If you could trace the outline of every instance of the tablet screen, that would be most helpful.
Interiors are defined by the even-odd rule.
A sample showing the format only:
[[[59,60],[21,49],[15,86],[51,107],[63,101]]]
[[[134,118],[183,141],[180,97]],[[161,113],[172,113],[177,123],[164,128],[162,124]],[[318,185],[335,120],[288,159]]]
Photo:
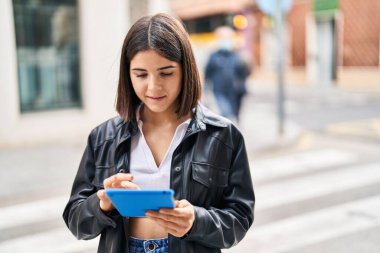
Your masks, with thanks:
[[[110,199],[112,203],[122,216],[127,217],[146,217],[145,212],[149,210],[158,210],[161,208],[174,208],[174,191],[170,189],[154,190],[143,190],[111,188],[105,190],[107,195]]]

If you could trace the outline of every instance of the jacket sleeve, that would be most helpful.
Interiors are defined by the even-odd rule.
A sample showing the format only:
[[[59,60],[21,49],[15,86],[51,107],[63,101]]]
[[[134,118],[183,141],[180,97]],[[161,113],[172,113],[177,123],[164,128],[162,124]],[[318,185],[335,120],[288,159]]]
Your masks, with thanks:
[[[184,240],[188,240],[195,241],[211,248],[229,248],[241,241],[252,224],[254,217],[254,211],[255,197],[253,189],[248,159],[243,139],[241,135],[239,144],[236,150],[234,158],[230,169],[229,184],[223,193],[223,197],[220,203],[221,208],[211,207],[209,210],[202,207],[194,206],[195,210],[195,220],[192,228],[187,236]]]
[[[109,227],[116,227],[116,222],[113,220],[118,217],[114,213],[107,215],[100,210],[99,199],[97,196],[97,189],[92,183],[95,173],[95,166],[94,151],[90,135],[76,176],[74,181],[70,198],[63,212],[63,217],[66,224],[73,234],[79,239],[92,239],[101,233],[104,228]]]

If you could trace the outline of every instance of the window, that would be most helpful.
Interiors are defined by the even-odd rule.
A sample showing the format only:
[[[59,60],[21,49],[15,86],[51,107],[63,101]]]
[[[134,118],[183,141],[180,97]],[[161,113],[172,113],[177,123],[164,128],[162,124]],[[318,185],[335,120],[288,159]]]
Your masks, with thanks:
[[[21,112],[38,111],[52,109],[76,107],[80,106],[79,58],[78,37],[78,31],[77,2],[74,0],[13,0],[17,50],[20,104]]]
[[[229,25],[230,22],[228,22],[229,16],[228,14],[222,14],[218,15],[203,17],[190,20],[185,20],[184,23],[187,30],[189,34],[196,33],[204,33],[213,32],[217,27],[225,25]]]

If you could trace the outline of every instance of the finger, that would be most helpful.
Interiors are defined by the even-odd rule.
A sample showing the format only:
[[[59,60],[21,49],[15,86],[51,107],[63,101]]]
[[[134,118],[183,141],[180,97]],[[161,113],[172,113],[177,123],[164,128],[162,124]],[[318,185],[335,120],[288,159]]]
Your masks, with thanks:
[[[114,186],[112,186],[117,180],[116,181],[117,177],[116,175],[113,175],[107,178],[103,181],[104,188],[111,188]]]
[[[154,218],[157,217],[158,213],[157,211],[149,210],[145,212],[145,214],[146,216]]]
[[[181,200],[179,201],[178,202],[178,206],[177,206],[173,209],[166,208],[162,208],[158,211],[161,213],[169,215],[180,216],[188,216],[190,211],[189,208],[193,207],[192,206],[187,200]]]
[[[149,217],[149,219],[154,221],[157,225],[163,228],[166,232],[171,234],[177,236],[178,232],[177,229],[179,229],[179,226],[177,225],[168,226],[168,223],[164,221],[157,218],[155,218]]]
[[[171,224],[167,222],[165,222],[158,220],[159,221],[155,221],[158,225],[162,227],[166,232],[174,236],[178,237],[182,237],[188,230],[184,227],[179,226],[176,224]]]
[[[118,182],[114,182],[111,184],[111,188],[118,188],[135,189],[139,189],[141,188],[137,185],[129,181],[116,181]]]
[[[158,213],[160,212],[149,213],[147,212],[146,214],[148,218],[151,218],[157,221],[164,222],[168,222],[174,224],[176,224],[176,227],[183,227],[183,228],[187,227],[189,223],[187,217],[182,217],[169,215]]]
[[[108,200],[108,196],[106,195],[105,190],[99,190],[98,192],[97,190],[97,195],[100,200]]]
[[[179,230],[185,229],[185,226],[182,224],[166,220],[165,220],[158,218],[154,218],[150,217],[150,219],[154,220],[157,224],[166,229]]]
[[[121,184],[122,187],[129,189],[139,189],[141,188],[137,185],[129,181],[122,181]]]
[[[158,213],[161,214],[171,216],[178,217],[182,217],[186,215],[186,214],[183,210],[183,208],[178,208],[170,209],[166,208],[163,208],[159,209]]]
[[[134,178],[132,174],[128,173],[118,173],[114,175],[116,181],[133,181]]]
[[[124,188],[123,183],[124,182],[126,181],[116,181],[111,184],[111,188]]]
[[[180,205],[184,207],[172,209],[160,209],[156,215],[156,217],[169,221],[176,223],[186,228],[186,230],[190,229],[194,222],[195,216],[194,211],[194,207],[186,200],[182,200],[180,201]]]
[[[108,196],[105,190],[99,190],[97,193],[98,198],[102,201],[104,202],[111,203],[111,201]]]
[[[107,178],[103,181],[104,188],[109,188],[114,186],[111,186],[115,183],[123,181],[132,181],[133,179],[133,175],[128,173],[120,173],[116,174]]]
[[[179,202],[178,207],[183,208],[192,204],[185,199],[181,199],[183,200],[179,200]]]
[[[149,217],[165,220],[172,221],[175,219],[175,216],[172,216],[167,214],[163,214],[158,211],[147,211],[146,214]]]
[[[166,232],[176,237],[180,237],[179,238],[183,236],[184,235],[181,235],[179,231],[172,229],[166,229]]]
[[[97,193],[97,195],[100,201],[100,208],[104,211],[108,211],[113,209],[113,206],[105,191],[106,190],[99,190]]]

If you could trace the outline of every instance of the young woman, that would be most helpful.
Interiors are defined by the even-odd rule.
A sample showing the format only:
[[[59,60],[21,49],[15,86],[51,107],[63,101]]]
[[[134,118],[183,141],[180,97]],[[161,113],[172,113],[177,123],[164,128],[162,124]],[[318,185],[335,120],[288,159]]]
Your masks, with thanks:
[[[123,252],[221,252],[220,248],[227,248],[237,244],[244,236],[253,222],[253,212],[255,200],[244,142],[242,135],[230,121],[211,112],[200,104],[201,87],[196,65],[187,33],[181,23],[176,19],[166,14],[158,14],[151,17],[143,17],[132,26],[125,39],[122,50],[116,108],[120,116],[109,120],[94,129],[89,136],[87,145],[74,182],[70,199],[63,213],[64,220],[71,231],[79,239],[91,239],[101,234],[98,252],[116,253]],[[105,194],[106,188],[153,189],[161,189],[170,188],[174,190],[176,200],[174,209],[162,209],[158,211],[148,211],[146,218],[127,218],[120,215]]]

